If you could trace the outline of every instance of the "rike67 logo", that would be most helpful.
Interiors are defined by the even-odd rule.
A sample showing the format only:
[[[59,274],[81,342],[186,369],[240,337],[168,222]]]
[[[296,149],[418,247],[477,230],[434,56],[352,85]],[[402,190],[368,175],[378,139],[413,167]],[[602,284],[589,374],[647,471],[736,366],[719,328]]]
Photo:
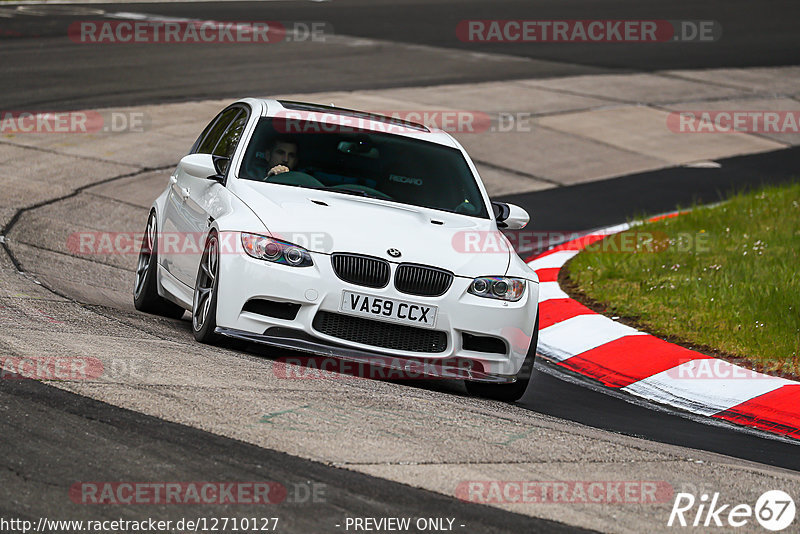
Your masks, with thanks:
[[[717,491],[711,495],[704,493],[697,499],[693,493],[677,493],[667,524],[670,527],[713,527],[738,528],[752,523],[753,518],[764,528],[770,531],[782,531],[793,523],[796,512],[795,503],[791,496],[780,490],[771,490],[762,494],[757,500],[754,506],[747,504],[729,504],[722,501]]]

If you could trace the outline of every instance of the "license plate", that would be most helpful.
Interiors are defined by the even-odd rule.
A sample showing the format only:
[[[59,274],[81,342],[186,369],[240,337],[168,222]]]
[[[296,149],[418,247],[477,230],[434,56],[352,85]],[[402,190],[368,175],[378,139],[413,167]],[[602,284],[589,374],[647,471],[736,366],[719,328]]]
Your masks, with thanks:
[[[340,310],[344,313],[421,327],[431,328],[435,326],[437,307],[411,302],[357,293],[344,290]]]

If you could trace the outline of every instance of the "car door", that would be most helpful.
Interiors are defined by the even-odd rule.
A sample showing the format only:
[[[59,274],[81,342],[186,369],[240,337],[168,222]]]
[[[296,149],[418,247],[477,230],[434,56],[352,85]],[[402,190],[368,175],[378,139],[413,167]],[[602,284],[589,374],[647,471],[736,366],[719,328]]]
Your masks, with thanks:
[[[165,212],[164,235],[161,247],[165,261],[165,265],[176,278],[188,286],[194,286],[196,276],[206,232],[210,224],[213,207],[221,205],[217,196],[226,194],[226,188],[215,180],[189,175],[180,164],[170,178],[171,185]],[[193,153],[203,153],[230,157],[237,144],[248,117],[247,110],[241,106],[233,106],[220,113],[205,130],[203,136],[195,144]]]

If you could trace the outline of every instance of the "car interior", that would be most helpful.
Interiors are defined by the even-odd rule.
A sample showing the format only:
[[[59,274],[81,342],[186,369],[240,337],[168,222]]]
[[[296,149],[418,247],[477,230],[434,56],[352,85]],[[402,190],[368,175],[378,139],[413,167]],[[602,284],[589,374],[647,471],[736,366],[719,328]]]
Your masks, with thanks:
[[[261,118],[246,151],[239,175],[240,178],[277,184],[327,190],[371,197],[484,218],[489,217],[475,180],[462,154],[456,149],[399,135],[369,131],[331,131],[331,125],[293,120],[291,124],[279,118]],[[269,166],[269,151],[277,142],[294,143],[297,148],[298,162],[295,169],[268,177]]]

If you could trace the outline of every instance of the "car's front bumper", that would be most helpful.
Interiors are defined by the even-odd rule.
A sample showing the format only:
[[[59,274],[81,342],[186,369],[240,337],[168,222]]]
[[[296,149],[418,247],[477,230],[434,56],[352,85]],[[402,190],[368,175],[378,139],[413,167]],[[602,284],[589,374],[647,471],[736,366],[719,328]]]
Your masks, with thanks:
[[[507,302],[479,297],[466,292],[472,280],[456,276],[448,292],[439,297],[420,297],[398,292],[391,282],[386,288],[375,289],[351,284],[337,278],[328,255],[313,253],[314,266],[298,268],[258,260],[242,254],[226,254],[221,256],[217,309],[217,322],[220,334],[241,339],[386,367],[400,370],[421,360],[440,362],[438,368],[450,378],[506,382],[514,379],[527,354],[538,310],[538,283],[529,281],[524,295],[519,302]],[[353,342],[317,331],[313,325],[316,314],[321,311],[339,313],[343,290],[405,301],[412,301],[439,308],[434,329],[447,335],[447,346],[444,351],[434,353],[397,350]],[[283,319],[242,310],[246,303],[255,298],[300,305],[295,319]],[[504,354],[463,349],[463,333],[501,339],[506,347]],[[471,361],[473,366],[463,366],[462,361]],[[504,273],[484,273],[491,276]]]
[[[473,367],[471,360],[444,359],[438,360],[411,357],[389,356],[380,353],[327,342],[310,336],[301,330],[278,327],[269,328],[263,335],[226,328],[217,327],[215,333],[243,341],[253,342],[286,349],[297,350],[319,356],[343,360],[370,367],[375,367],[397,371],[397,374],[386,374],[390,378],[420,378],[461,379],[474,381],[498,383],[509,383],[515,380],[513,376],[495,375]],[[358,376],[377,376],[362,369],[352,369]],[[297,359],[289,358],[282,363],[295,363]]]

